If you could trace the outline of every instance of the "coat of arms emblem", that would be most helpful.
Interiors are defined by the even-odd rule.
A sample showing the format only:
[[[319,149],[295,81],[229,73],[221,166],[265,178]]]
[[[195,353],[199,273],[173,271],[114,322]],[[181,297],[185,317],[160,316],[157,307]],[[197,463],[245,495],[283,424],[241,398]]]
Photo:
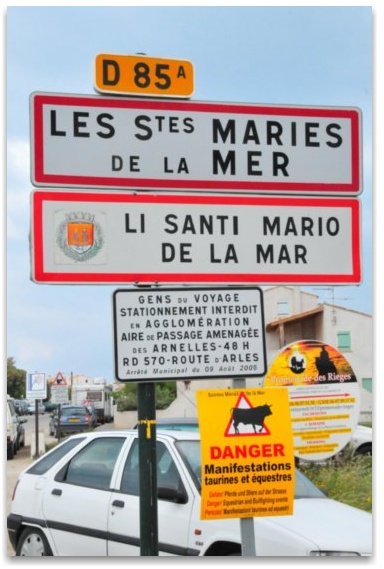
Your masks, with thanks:
[[[80,211],[69,213],[65,215],[65,220],[60,223],[57,230],[57,244],[66,256],[73,260],[83,262],[95,257],[105,243],[101,226],[95,219],[95,215],[87,212]]]

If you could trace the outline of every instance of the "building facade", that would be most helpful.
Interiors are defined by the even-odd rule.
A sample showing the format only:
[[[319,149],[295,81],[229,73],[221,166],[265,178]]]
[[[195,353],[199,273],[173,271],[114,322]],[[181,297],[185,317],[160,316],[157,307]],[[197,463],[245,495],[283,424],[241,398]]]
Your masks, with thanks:
[[[373,337],[372,316],[364,313],[327,303],[318,304],[318,296],[302,291],[299,287],[277,286],[264,291],[264,307],[265,317],[267,361],[269,365],[284,346],[299,340],[316,340],[334,347],[341,353],[351,366],[358,380],[360,391],[360,421],[372,421],[372,386],[373,364]]]

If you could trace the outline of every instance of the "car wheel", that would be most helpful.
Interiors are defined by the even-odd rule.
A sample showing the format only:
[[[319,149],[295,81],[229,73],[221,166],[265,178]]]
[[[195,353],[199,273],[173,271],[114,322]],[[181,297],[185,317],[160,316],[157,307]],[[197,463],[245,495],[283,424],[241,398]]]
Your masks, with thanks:
[[[368,456],[372,456],[372,445],[368,444],[364,445],[362,445],[362,446],[356,449],[355,454],[358,455]]]
[[[52,552],[45,536],[41,530],[34,528],[26,528],[22,533],[18,542],[16,550],[16,556],[52,556]]]

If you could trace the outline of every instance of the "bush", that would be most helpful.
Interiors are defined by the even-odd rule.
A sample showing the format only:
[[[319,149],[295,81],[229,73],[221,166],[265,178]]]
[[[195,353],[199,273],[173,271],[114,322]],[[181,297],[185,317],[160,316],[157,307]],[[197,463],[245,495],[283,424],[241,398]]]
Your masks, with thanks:
[[[352,458],[346,457],[337,461],[329,460],[326,464],[312,463],[300,463],[299,468],[314,484],[320,488],[331,498],[363,510],[368,512],[372,512],[372,457],[368,456],[355,456]]]

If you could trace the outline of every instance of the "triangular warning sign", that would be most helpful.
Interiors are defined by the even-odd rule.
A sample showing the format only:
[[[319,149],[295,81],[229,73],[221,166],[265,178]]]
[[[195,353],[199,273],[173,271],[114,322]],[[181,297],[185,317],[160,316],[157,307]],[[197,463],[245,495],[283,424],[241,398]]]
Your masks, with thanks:
[[[261,436],[270,435],[270,432],[265,423],[265,418],[272,414],[269,405],[265,404],[254,407],[243,391],[239,396],[235,407],[231,409],[230,419],[226,430],[223,436]]]
[[[52,384],[52,386],[67,386],[67,384],[66,380],[61,372],[58,372]]]

